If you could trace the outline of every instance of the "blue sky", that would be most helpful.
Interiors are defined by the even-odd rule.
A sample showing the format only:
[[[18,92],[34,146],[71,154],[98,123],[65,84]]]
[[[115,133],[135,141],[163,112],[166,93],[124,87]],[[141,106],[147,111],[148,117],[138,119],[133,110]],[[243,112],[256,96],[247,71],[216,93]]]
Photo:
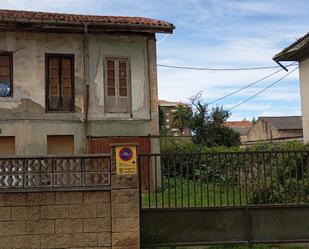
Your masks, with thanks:
[[[165,0],[35,0],[0,0],[0,8],[18,9],[89,14],[143,16],[167,20],[173,23],[177,27],[173,35],[158,35],[158,63],[180,66],[207,67],[224,67],[228,68],[258,66],[276,66],[271,57],[301,36],[308,32],[309,17],[308,13],[309,1],[305,0],[298,0],[294,2],[285,0]],[[159,98],[168,100],[187,102],[189,97],[201,91],[206,101],[209,102],[271,73],[277,69],[267,70],[227,72],[217,72],[181,70],[162,68],[158,67]],[[233,110],[231,120],[236,120],[261,116],[280,115],[301,115],[298,70],[296,71],[272,88],[257,97]],[[271,78],[233,96],[216,103],[228,108],[255,94],[285,74],[281,72]]]

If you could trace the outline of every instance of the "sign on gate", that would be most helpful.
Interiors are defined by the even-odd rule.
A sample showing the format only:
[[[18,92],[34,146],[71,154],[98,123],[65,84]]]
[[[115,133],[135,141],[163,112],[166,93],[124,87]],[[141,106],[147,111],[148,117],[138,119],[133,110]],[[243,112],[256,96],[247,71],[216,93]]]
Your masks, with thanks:
[[[137,174],[136,157],[136,146],[130,145],[117,145],[116,148],[116,171],[117,175],[126,175]]]

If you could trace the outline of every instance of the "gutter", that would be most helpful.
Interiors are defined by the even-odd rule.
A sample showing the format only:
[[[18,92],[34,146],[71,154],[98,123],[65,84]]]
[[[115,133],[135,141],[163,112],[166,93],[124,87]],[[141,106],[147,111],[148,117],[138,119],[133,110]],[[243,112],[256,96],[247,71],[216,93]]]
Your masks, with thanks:
[[[88,128],[89,119],[88,121],[89,103],[89,52],[88,33],[88,27],[86,23],[84,26],[84,34],[83,45],[84,65],[84,75],[85,93],[85,97],[84,110],[85,114],[84,119],[84,153],[88,153],[89,148],[88,137]]]
[[[113,27],[116,31],[120,30],[127,31],[138,31],[151,32],[152,29],[156,30],[156,32],[165,33],[173,33],[173,29],[175,29],[174,25],[170,24],[170,26],[154,25],[137,24],[119,23],[113,23],[91,22],[84,22],[68,21],[50,20],[36,19],[36,20],[21,18],[14,18],[0,17],[0,20],[6,22],[20,23],[39,24],[43,26],[45,24],[51,24],[62,25],[60,24],[68,25],[79,26],[82,28],[81,29],[86,26],[88,27],[91,26],[96,26],[104,28],[109,28]]]

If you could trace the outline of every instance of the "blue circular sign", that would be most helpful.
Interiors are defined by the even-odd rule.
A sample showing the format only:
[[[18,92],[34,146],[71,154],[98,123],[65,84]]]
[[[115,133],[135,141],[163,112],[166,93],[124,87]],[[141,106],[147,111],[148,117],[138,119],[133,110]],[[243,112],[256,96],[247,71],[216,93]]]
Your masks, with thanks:
[[[132,149],[128,147],[126,147],[122,148],[119,152],[119,155],[120,159],[124,161],[128,161],[132,159],[133,157],[133,153]]]

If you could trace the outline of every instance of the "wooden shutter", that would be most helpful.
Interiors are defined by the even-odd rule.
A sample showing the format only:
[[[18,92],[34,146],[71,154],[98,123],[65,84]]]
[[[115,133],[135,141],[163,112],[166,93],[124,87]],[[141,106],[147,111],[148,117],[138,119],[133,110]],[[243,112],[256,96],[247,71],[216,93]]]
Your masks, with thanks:
[[[50,154],[56,154],[61,155],[74,154],[74,136],[72,135],[48,135],[47,138],[47,153]]]
[[[56,58],[48,58],[48,104],[49,110],[59,110],[60,106],[60,80],[59,76],[60,72],[59,66],[59,62],[58,58],[54,57]]]
[[[14,155],[15,153],[15,137],[13,136],[7,136],[5,137],[0,137],[0,155]]]
[[[74,104],[74,75],[73,60],[73,56],[67,55],[47,55],[47,101],[48,99],[47,106],[48,111],[59,111],[68,112],[73,110]]]
[[[62,58],[61,64],[62,66],[62,106],[64,110],[66,110],[70,111],[72,108],[72,63],[72,59],[70,58]]]
[[[107,59],[105,62],[105,69],[106,73],[105,82],[106,80],[105,89],[105,97],[106,111],[112,113],[125,113],[129,112],[130,108],[130,92],[129,85],[130,87],[129,80],[129,67],[127,59]]]
[[[117,106],[117,111],[120,112],[125,113],[129,112],[129,104],[130,106],[129,99],[129,92],[128,85],[129,87],[128,80],[128,64],[127,60],[119,60],[118,63],[118,87]]]
[[[107,59],[105,65],[106,69],[106,81],[105,90],[106,88],[105,94],[106,102],[105,100],[106,106],[107,113],[108,112],[112,112],[110,113],[117,112],[117,106],[116,83],[116,65],[117,61],[112,59]]]
[[[12,94],[12,54],[8,53],[4,53],[6,54],[0,54],[0,85],[1,83],[0,90],[0,96],[4,97],[13,95]]]

